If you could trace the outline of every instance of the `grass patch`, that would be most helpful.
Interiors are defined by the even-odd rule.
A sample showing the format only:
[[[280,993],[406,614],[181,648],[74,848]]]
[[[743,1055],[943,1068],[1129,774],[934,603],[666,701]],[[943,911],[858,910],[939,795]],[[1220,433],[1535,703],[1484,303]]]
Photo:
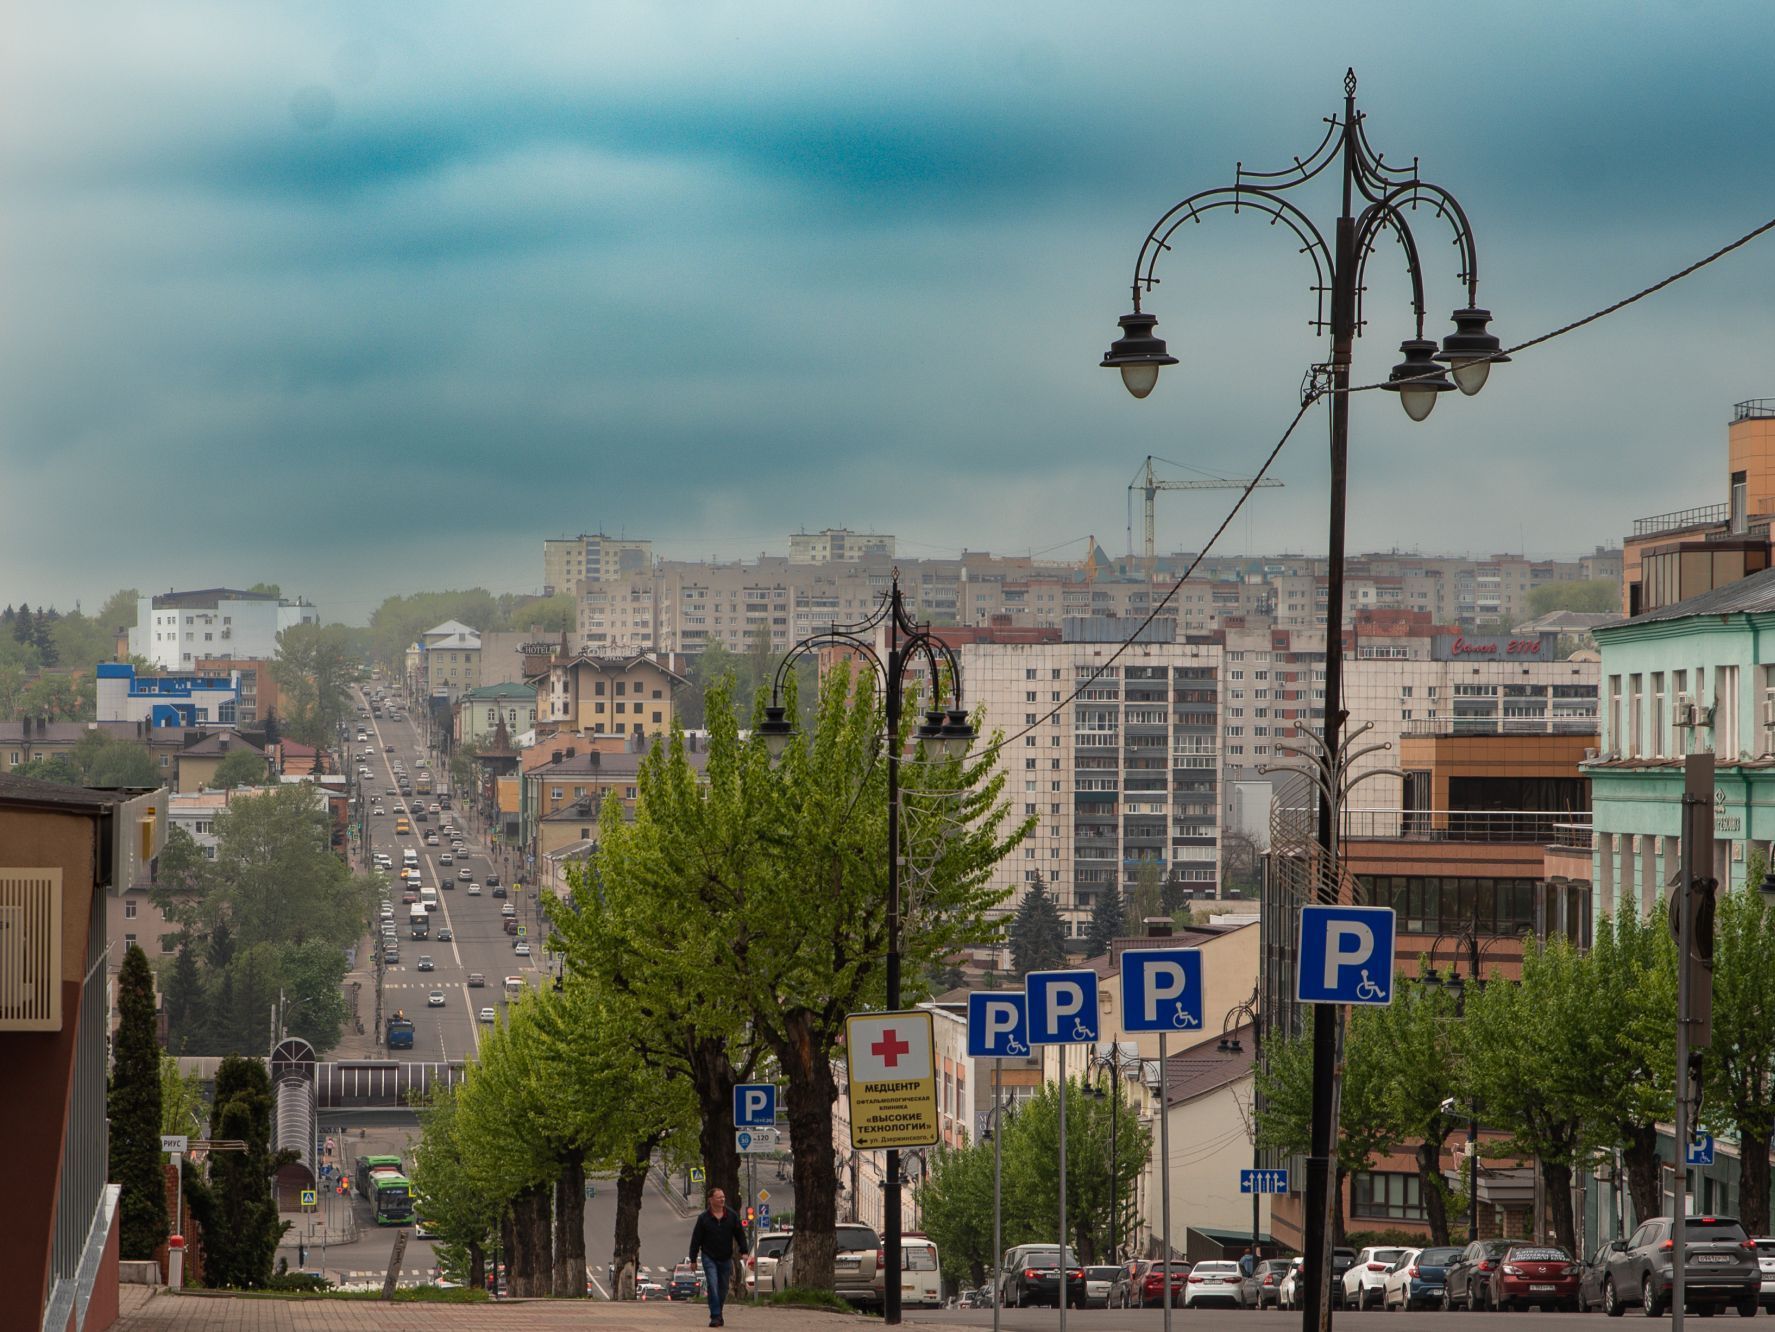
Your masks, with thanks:
[[[855,1306],[832,1291],[794,1287],[769,1294],[759,1302],[763,1304],[805,1308],[822,1309],[834,1312],[855,1315],[858,1311]]]

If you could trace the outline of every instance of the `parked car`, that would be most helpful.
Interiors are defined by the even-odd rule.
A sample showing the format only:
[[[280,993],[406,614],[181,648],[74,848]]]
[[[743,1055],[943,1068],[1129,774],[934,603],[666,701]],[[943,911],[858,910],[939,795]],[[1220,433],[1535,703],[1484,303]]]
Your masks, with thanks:
[[[839,1223],[835,1229],[834,1290],[841,1297],[860,1303],[873,1303],[876,1298],[872,1282],[880,1237],[870,1227],[854,1223]],[[782,1290],[793,1284],[793,1232],[777,1259],[774,1289]]]
[[[1721,1216],[1689,1216],[1685,1222],[1685,1293],[1688,1306],[1713,1312],[1732,1307],[1745,1316],[1754,1316],[1761,1303],[1762,1275],[1758,1250],[1736,1218]],[[1601,1292],[1604,1311],[1616,1317],[1630,1304],[1640,1305],[1648,1317],[1661,1317],[1668,1307],[1673,1276],[1671,1253],[1673,1218],[1660,1217],[1643,1222],[1630,1238],[1612,1243]]]
[[[1026,1244],[1007,1250],[1001,1270],[1000,1302],[1006,1307],[1020,1308],[1035,1305],[1058,1305],[1061,1287],[1062,1252],[1058,1245]],[[1084,1268],[1077,1264],[1076,1255],[1069,1249],[1064,1257],[1066,1298],[1070,1307],[1082,1307],[1085,1297]]]
[[[746,1260],[748,1286],[757,1290],[761,1294],[774,1293],[776,1288],[774,1280],[778,1259],[788,1244],[790,1231],[767,1231],[757,1236],[751,1253]]]
[[[1461,1254],[1461,1248],[1449,1246],[1405,1251],[1387,1273],[1383,1290],[1382,1308],[1408,1311],[1441,1305],[1446,1266]]]
[[[1765,1310],[1775,1309],[1775,1238],[1757,1237],[1753,1242],[1756,1246],[1761,1278],[1760,1301]]]
[[[1257,1289],[1255,1307],[1262,1309],[1268,1307],[1279,1307],[1281,1285],[1292,1263],[1290,1259],[1269,1259],[1258,1264],[1253,1274]]]
[[[1469,1243],[1446,1269],[1442,1305],[1444,1311],[1456,1309],[1478,1310],[1486,1307],[1490,1274],[1508,1250],[1527,1241],[1509,1238],[1475,1240]]]
[[[901,1237],[901,1299],[903,1307],[942,1308],[941,1282],[938,1251],[934,1242],[922,1234],[908,1233]],[[877,1249],[872,1283],[874,1298],[877,1302],[884,1302],[886,1271],[885,1250]]]
[[[1224,1260],[1206,1260],[1193,1264],[1184,1287],[1183,1307],[1187,1309],[1209,1304],[1224,1304],[1237,1308],[1246,1307],[1248,1301],[1244,1274],[1236,1261]]]
[[[1116,1265],[1095,1265],[1086,1268],[1086,1307],[1109,1308],[1109,1296],[1121,1273],[1121,1267]]]
[[[1304,1275],[1304,1257],[1298,1256],[1288,1261],[1288,1270],[1280,1282],[1278,1292],[1279,1308],[1291,1310],[1299,1307],[1300,1297],[1300,1284]]]
[[[1370,1246],[1360,1250],[1342,1276],[1343,1302],[1359,1310],[1381,1305],[1386,1273],[1407,1250],[1397,1246]]]
[[[1566,1250],[1555,1246],[1519,1245],[1511,1248],[1490,1275],[1487,1303],[1490,1307],[1501,1310],[1525,1310],[1533,1305],[1543,1312],[1576,1311],[1580,1266]]]
[[[1580,1274],[1578,1293],[1578,1308],[1581,1313],[1602,1308],[1602,1284],[1607,1271],[1607,1261],[1611,1251],[1611,1245],[1605,1242],[1598,1247],[1591,1259],[1583,1264]]]

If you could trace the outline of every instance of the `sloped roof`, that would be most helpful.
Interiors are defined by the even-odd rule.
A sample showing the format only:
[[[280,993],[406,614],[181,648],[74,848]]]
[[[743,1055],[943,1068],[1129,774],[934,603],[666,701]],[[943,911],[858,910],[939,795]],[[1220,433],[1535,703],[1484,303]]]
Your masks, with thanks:
[[[218,757],[235,752],[245,751],[262,757],[264,751],[237,734],[225,732],[210,732],[181,750],[181,756]]]
[[[1190,1050],[1167,1057],[1166,1106],[1177,1105],[1233,1084],[1252,1075],[1256,1058],[1256,1033],[1253,1024],[1246,1024],[1226,1034],[1239,1040],[1241,1048],[1237,1053],[1219,1053],[1217,1040],[1205,1041]]]
[[[0,773],[0,806],[7,805],[62,809],[72,812],[94,812],[106,809],[133,798],[133,791],[75,786]]]
[[[1775,568],[1771,568],[1672,604],[1626,619],[1595,627],[1592,632],[1605,633],[1627,627],[1702,616],[1775,612]]]
[[[517,683],[505,682],[481,686],[463,693],[460,697],[460,701],[491,701],[503,698],[518,698],[534,700],[537,693],[533,687]]]

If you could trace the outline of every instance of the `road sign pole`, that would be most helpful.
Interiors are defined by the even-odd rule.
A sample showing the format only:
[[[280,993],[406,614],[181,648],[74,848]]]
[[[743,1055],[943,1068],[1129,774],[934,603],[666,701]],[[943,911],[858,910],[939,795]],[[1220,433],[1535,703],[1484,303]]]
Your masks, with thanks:
[[[1163,1332],[1172,1332],[1173,1298],[1170,1268],[1171,1256],[1171,1216],[1169,1178],[1170,1155],[1169,1151],[1168,1116],[1166,1104],[1167,1074],[1167,1045],[1165,1032],[1160,1031],[1158,1035],[1159,1060],[1160,1169],[1163,1282]]]
[[[1711,872],[1713,824],[1711,795],[1714,782],[1714,756],[1697,754],[1686,757],[1678,881],[1675,888],[1678,997],[1675,1039],[1676,1096],[1674,1133],[1678,1157],[1676,1164],[1672,1238],[1672,1327],[1680,1331],[1684,1323],[1686,1288],[1686,1225],[1690,1144],[1694,1127],[1690,1122],[1690,1023],[1693,1000],[1691,969],[1688,963],[1692,929],[1691,894],[1697,877]]]
[[[1002,1254],[1002,1058],[994,1058],[993,1063],[992,1110],[990,1123],[992,1128],[994,1148],[993,1204],[993,1332],[1001,1332]]]
[[[1067,1150],[1065,1045],[1058,1046],[1059,1078],[1058,1116],[1059,1162],[1058,1214],[1059,1218],[1059,1323],[1059,1332],[1066,1332],[1068,1272],[1067,1253]]]

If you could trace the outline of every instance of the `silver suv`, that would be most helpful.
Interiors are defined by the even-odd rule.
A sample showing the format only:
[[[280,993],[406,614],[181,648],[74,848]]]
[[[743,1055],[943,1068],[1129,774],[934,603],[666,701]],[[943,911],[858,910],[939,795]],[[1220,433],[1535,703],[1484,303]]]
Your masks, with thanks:
[[[1685,1301],[1690,1306],[1712,1312],[1732,1307],[1745,1316],[1754,1316],[1758,1309],[1762,1277],[1756,1247],[1735,1218],[1723,1216],[1689,1216],[1685,1223]],[[1661,1217],[1645,1221],[1630,1238],[1610,1244],[1601,1288],[1604,1312],[1618,1317],[1629,1303],[1641,1305],[1647,1317],[1661,1317],[1669,1306],[1674,1269],[1671,1244],[1674,1219]]]

